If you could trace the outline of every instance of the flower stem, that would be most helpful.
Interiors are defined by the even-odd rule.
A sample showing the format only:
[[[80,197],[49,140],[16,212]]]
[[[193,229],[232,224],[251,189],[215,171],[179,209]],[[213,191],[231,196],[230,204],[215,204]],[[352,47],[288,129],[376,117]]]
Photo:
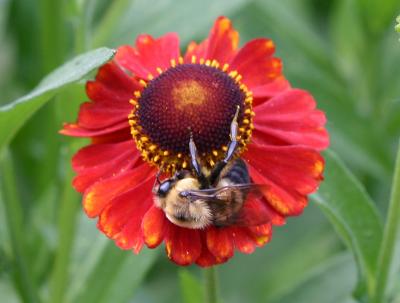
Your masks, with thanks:
[[[204,275],[205,295],[205,302],[208,303],[216,303],[218,302],[217,281],[217,276],[216,267],[214,266],[204,270]]]
[[[4,204],[5,212],[5,217],[7,221],[7,226],[11,243],[13,263],[14,268],[13,273],[15,282],[15,286],[19,291],[22,301],[35,303],[39,302],[39,298],[32,271],[31,263],[29,259],[28,252],[26,247],[28,231],[25,230],[23,210],[19,196],[12,156],[8,150],[5,150],[3,154],[0,153],[0,171],[1,181],[0,192],[2,196],[0,199]]]
[[[78,196],[71,184],[71,180],[74,174],[67,160],[63,162],[67,163],[65,170],[66,171],[63,191],[60,198],[59,215],[58,230],[59,242],[55,257],[51,280],[50,281],[50,302],[63,302],[68,283],[68,268],[72,251],[75,234],[77,211],[79,208]],[[70,146],[67,153],[64,157],[69,160],[72,156],[71,148]]]
[[[385,296],[388,285],[388,280],[391,273],[391,266],[393,262],[393,258],[395,249],[395,245],[400,233],[400,141],[397,156],[391,192],[391,195],[384,235],[379,257],[378,261],[377,282],[372,302],[377,303],[384,302],[383,299]]]
[[[93,42],[92,46],[97,47],[104,46],[111,35],[112,34],[116,24],[120,19],[122,15],[127,9],[128,5],[132,5],[133,0],[116,0],[111,3],[105,15],[100,22],[97,28],[95,33],[94,33],[92,42]]]

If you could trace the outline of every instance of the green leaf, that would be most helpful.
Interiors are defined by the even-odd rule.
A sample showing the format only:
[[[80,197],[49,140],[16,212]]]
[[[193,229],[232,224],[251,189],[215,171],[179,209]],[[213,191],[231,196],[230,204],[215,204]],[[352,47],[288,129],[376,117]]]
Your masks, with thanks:
[[[180,286],[183,300],[181,300],[185,303],[200,303],[204,302],[203,290],[202,286],[202,282],[188,270],[186,269],[180,269],[179,274]]]
[[[70,275],[67,291],[64,302],[72,303],[109,302],[130,302],[136,289],[141,283],[146,276],[148,272],[157,260],[158,250],[143,249],[137,256],[131,251],[124,251],[117,247],[114,242],[107,238],[97,229],[95,220],[89,220],[85,214],[81,213],[79,220],[68,271]]]
[[[360,286],[366,285],[369,292],[374,288],[377,265],[377,260],[382,239],[382,223],[377,210],[374,204],[363,187],[332,151],[327,151],[325,154],[326,165],[325,170],[325,181],[322,183],[318,193],[313,196],[323,211],[331,221],[339,234],[353,252],[358,263],[360,275]]]
[[[0,108],[0,152],[5,147],[17,132],[33,114],[56,94],[58,90],[67,85],[79,80],[91,71],[104,64],[114,56],[115,51],[107,48],[100,48],[76,57],[55,70],[45,78],[33,91],[13,102]]]
[[[351,297],[352,288],[356,285],[356,269],[350,255],[346,254],[334,257],[308,274],[305,274],[303,282],[298,284],[291,292],[275,301],[273,302],[298,303],[307,303],[311,302],[326,303],[356,303]]]
[[[398,270],[398,265],[393,267],[395,259],[394,256],[399,256],[399,248],[396,244],[400,242],[400,140],[399,142],[392,187],[391,195],[387,217],[387,222],[385,226],[384,236],[381,249],[380,250],[378,267],[377,278],[376,277],[377,283],[372,302],[378,303],[383,301],[387,292],[388,287],[394,279],[396,271]]]

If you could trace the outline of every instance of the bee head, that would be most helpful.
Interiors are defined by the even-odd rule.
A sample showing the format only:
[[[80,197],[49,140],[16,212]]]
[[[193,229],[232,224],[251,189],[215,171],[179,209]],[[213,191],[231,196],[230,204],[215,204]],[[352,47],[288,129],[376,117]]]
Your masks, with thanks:
[[[158,197],[165,198],[178,181],[188,177],[190,174],[190,172],[185,170],[181,170],[181,171],[176,172],[174,176],[161,182],[158,181],[159,185],[155,192]]]
[[[211,213],[209,207],[205,201],[197,200],[192,200],[189,194],[190,191],[199,189],[199,183],[197,179],[190,175],[186,175],[180,174],[180,175],[162,182],[157,190],[156,201],[157,204],[164,212],[169,221],[176,225],[187,228],[198,229],[203,228],[211,223]]]

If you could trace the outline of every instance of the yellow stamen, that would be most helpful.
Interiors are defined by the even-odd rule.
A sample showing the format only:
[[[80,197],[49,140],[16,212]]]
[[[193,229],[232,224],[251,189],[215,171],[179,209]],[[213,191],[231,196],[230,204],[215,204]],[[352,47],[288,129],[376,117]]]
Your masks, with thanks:
[[[139,82],[143,87],[147,87],[147,82],[145,80],[141,79],[140,78]]]

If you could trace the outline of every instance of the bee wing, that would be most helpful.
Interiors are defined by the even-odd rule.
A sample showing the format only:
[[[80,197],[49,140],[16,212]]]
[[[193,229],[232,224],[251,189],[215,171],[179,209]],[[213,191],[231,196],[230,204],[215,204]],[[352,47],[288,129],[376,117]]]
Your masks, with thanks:
[[[197,190],[190,190],[181,192],[180,194],[192,200],[192,201],[200,199],[205,200],[222,200],[221,197],[225,196],[231,191],[235,190],[239,190],[243,192],[247,195],[251,193],[259,197],[263,197],[263,191],[266,190],[266,185],[257,184],[251,183],[245,184],[238,184],[230,185],[218,188],[205,189]]]
[[[268,212],[264,204],[261,200],[265,195],[264,193],[270,189],[267,185],[261,184],[247,183],[249,184],[241,184],[231,185],[219,188],[188,191],[188,197],[194,201],[199,199],[207,201],[217,206],[220,205],[222,208],[227,202],[221,198],[229,194],[229,192],[233,190],[239,190],[245,193],[246,197],[243,205],[239,212],[228,218],[216,217],[216,221],[224,222],[224,226],[234,225],[241,226],[255,226],[264,224],[270,221]]]

